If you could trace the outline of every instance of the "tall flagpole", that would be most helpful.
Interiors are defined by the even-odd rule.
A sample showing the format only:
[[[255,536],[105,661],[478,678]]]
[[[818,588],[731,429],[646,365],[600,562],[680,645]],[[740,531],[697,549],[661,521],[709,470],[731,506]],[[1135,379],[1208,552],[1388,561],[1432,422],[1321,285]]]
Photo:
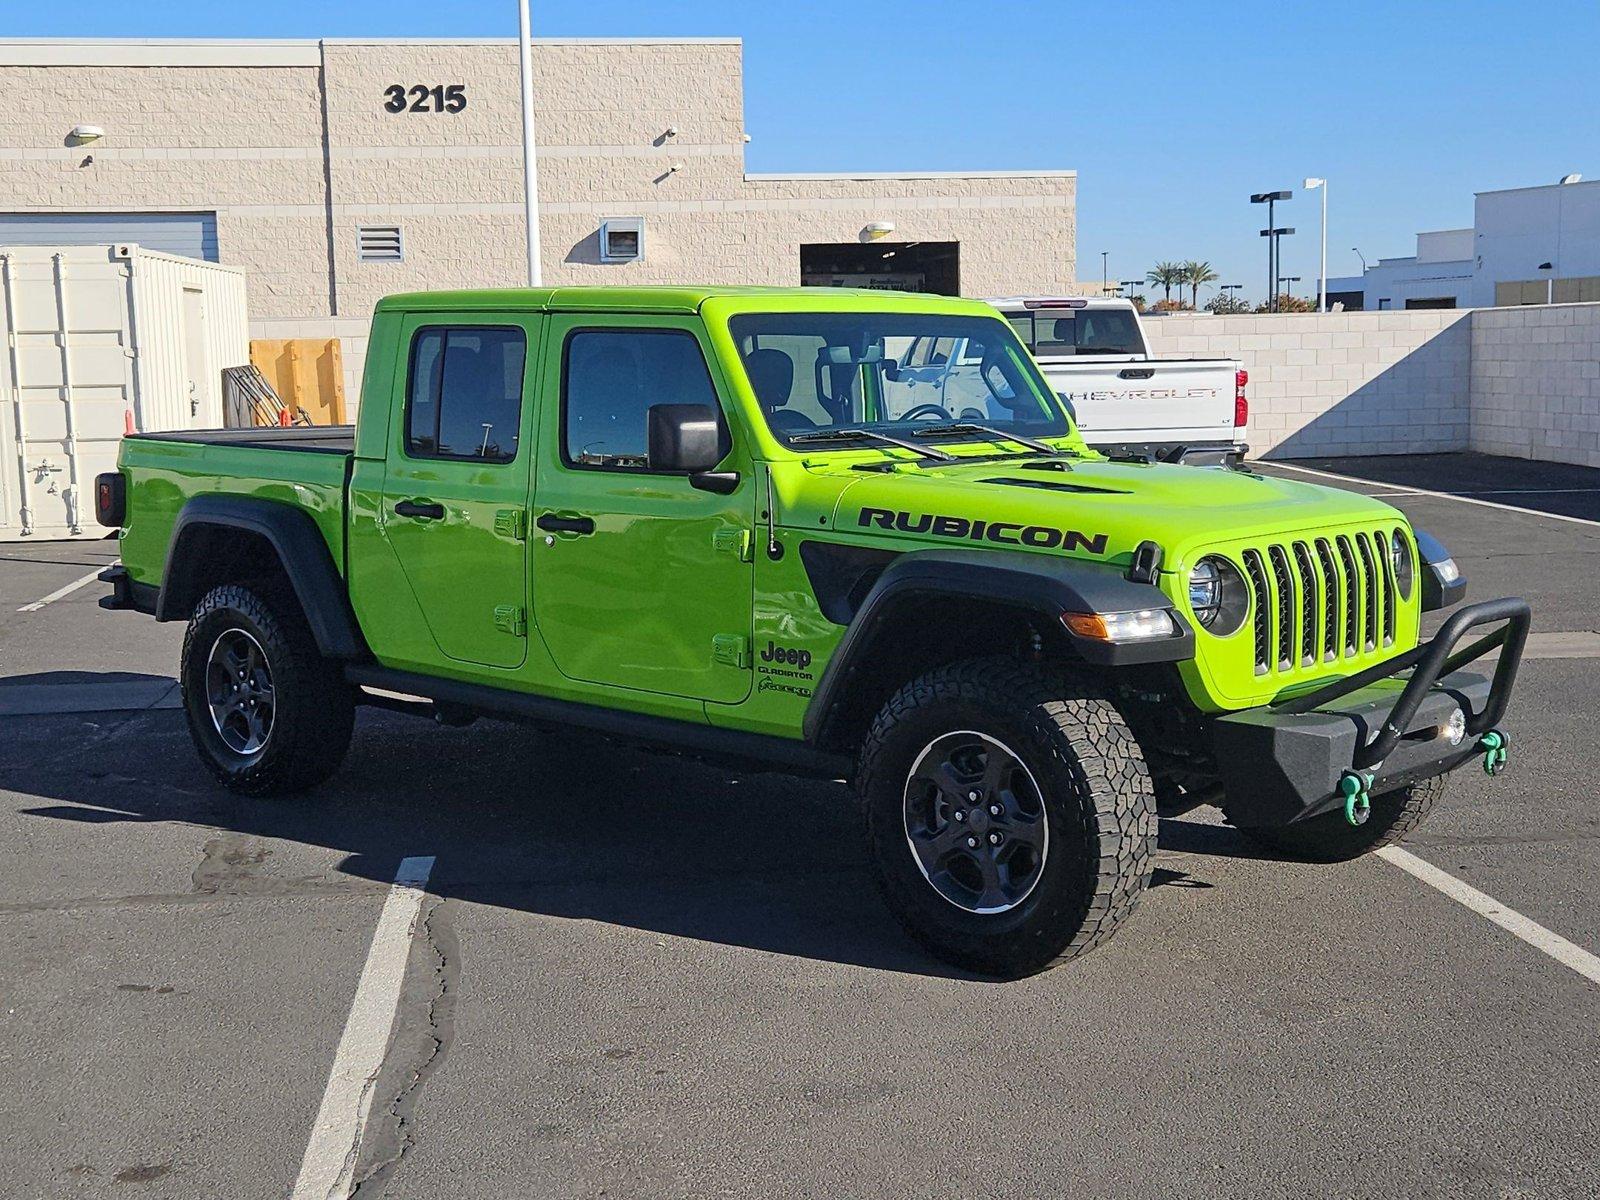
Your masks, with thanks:
[[[527,279],[529,287],[540,287],[542,282],[538,210],[536,145],[532,74],[531,26],[528,0],[519,0],[519,59],[522,111],[527,259]]]

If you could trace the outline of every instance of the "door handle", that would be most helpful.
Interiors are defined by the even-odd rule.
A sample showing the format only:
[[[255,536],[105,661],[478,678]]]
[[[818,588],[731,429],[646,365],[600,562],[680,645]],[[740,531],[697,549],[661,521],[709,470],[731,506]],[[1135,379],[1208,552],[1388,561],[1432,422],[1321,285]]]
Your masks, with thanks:
[[[434,520],[442,519],[445,515],[445,510],[442,504],[424,500],[404,500],[395,504],[394,509],[395,513],[400,516]]]
[[[592,535],[595,530],[595,523],[592,518],[584,516],[563,516],[553,513],[544,513],[537,518],[536,524],[539,529],[548,532],[561,532],[582,535]]]
[[[1153,368],[1127,368],[1119,371],[1119,378],[1132,380],[1137,379],[1147,379],[1152,378],[1155,372]]]

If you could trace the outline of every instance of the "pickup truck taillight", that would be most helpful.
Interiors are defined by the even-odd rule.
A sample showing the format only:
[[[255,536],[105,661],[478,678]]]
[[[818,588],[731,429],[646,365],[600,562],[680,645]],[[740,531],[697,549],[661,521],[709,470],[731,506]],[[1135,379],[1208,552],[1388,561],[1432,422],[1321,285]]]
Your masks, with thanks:
[[[1248,381],[1248,372],[1241,369],[1236,372],[1235,383],[1234,428],[1244,428],[1248,421],[1249,409],[1246,388]]]
[[[120,472],[108,472],[97,475],[95,483],[95,502],[96,518],[101,525],[110,528],[121,528],[125,522],[126,480]]]

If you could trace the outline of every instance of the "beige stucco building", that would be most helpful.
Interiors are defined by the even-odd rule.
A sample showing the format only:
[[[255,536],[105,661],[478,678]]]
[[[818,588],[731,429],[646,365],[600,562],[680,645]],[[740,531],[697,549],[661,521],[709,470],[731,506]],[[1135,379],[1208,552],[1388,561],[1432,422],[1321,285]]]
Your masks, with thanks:
[[[364,320],[380,295],[411,289],[517,285],[525,279],[520,93],[514,41],[163,41],[19,40],[0,44],[0,243],[60,240],[133,241],[246,269],[252,330],[259,337],[343,335],[348,363],[358,362]],[[534,50],[542,266],[545,283],[869,283],[977,295],[1066,290],[1075,278],[1075,174],[1071,171],[792,175],[746,174],[742,47],[737,39],[538,41]]]

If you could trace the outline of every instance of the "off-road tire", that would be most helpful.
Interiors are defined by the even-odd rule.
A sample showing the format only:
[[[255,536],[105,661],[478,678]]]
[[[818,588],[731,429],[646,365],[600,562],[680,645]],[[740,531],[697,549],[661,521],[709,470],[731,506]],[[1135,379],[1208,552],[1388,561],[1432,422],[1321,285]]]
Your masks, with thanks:
[[[1033,973],[1104,944],[1134,908],[1149,882],[1159,830],[1151,780],[1140,748],[1116,707],[1093,683],[1003,658],[984,658],[939,667],[907,683],[880,709],[865,739],[856,775],[873,869],[888,906],[912,936],[938,958],[979,974],[1011,978]],[[975,731],[1009,746],[1039,786],[1048,827],[1048,850],[1032,891],[1008,912],[977,913],[956,905],[935,890],[908,841],[905,807],[909,776],[917,756],[935,740],[957,730]]]
[[[1372,797],[1369,819],[1359,826],[1351,826],[1340,809],[1285,826],[1242,828],[1241,833],[1259,845],[1297,860],[1327,863],[1351,860],[1400,840],[1421,824],[1445,792],[1448,776],[1442,775]]]
[[[282,588],[232,583],[212,589],[199,601],[185,633],[180,670],[183,703],[191,736],[208,771],[229,790],[252,796],[288,794],[316,786],[335,772],[345,756],[353,733],[354,689],[345,681],[337,664],[320,655],[295,597]],[[263,745],[255,753],[241,754],[225,743],[214,723],[207,695],[207,666],[212,649],[229,630],[243,630],[261,648],[270,667],[273,696],[272,725]]]

